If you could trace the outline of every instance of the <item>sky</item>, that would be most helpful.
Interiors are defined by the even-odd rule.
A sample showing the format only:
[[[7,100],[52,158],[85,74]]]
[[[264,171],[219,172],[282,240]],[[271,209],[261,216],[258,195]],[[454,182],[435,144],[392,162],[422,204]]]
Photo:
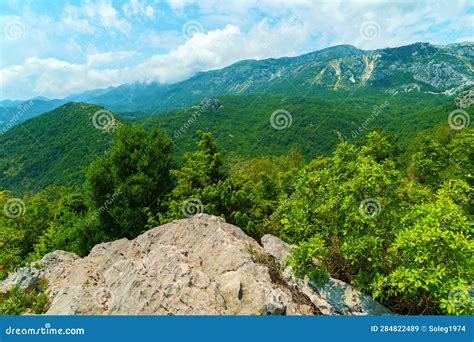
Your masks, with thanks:
[[[340,44],[350,44],[363,49],[371,49],[400,46],[422,41],[437,44],[474,41],[474,1],[330,1],[300,0],[125,0],[121,1],[101,0],[0,0],[0,99],[27,99],[38,96],[59,98],[89,90],[136,82],[174,83],[187,79],[198,72],[221,68],[243,59],[258,59],[294,56]]]

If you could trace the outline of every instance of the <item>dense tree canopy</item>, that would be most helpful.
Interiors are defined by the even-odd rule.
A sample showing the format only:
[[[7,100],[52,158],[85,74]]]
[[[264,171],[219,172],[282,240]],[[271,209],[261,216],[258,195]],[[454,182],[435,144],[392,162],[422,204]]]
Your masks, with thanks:
[[[185,153],[179,166],[172,165],[171,141],[162,130],[148,132],[139,127],[124,125],[118,129],[107,153],[93,161],[87,169],[85,185],[78,188],[51,187],[20,199],[5,191],[0,192],[0,203],[9,213],[0,218],[0,279],[15,268],[58,248],[85,255],[95,243],[124,237],[131,238],[158,224],[204,212],[222,216],[229,222],[237,225],[255,239],[269,232],[297,246],[287,260],[297,277],[309,276],[315,282],[321,281],[329,274],[350,283],[399,313],[420,314],[472,314],[472,301],[468,293],[472,288],[474,247],[472,237],[473,192],[472,183],[474,132],[468,128],[457,131],[441,127],[419,134],[414,140],[404,144],[396,143],[394,137],[380,129],[372,130],[354,142],[342,140],[332,154],[306,162],[297,149],[283,156],[269,156],[246,159],[234,156],[224,159],[211,133],[200,132],[196,151]],[[23,294],[31,301],[30,294]]]
[[[86,173],[86,189],[96,211],[101,227],[109,238],[132,237],[143,231],[148,219],[146,211],[156,214],[163,209],[163,200],[172,187],[169,171],[171,167],[171,142],[168,136],[162,131],[154,128],[149,134],[142,128],[124,125],[118,131],[107,154],[92,162]]]

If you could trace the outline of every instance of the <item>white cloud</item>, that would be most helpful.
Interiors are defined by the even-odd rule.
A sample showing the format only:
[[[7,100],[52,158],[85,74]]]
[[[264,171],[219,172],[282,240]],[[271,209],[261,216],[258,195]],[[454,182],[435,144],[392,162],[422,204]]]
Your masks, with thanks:
[[[25,60],[23,64],[1,69],[0,72],[1,83],[0,88],[3,93],[11,96],[10,92],[15,93],[22,89],[24,94],[28,97],[38,94],[44,94],[50,97],[63,97],[73,93],[80,92],[91,88],[100,88],[112,85],[119,85],[124,82],[130,82],[135,79],[126,77],[131,74],[126,72],[126,69],[100,69],[94,68],[94,63],[90,64],[81,64],[71,63],[51,58],[44,59],[33,57]]]
[[[134,0],[130,0],[130,2],[126,4],[123,5],[123,10],[126,16],[144,16],[150,19],[154,19],[154,12],[155,14],[154,8],[150,5],[146,5],[146,1]]]
[[[61,13],[59,23],[47,16],[37,16],[27,10],[20,16],[0,16],[0,21],[21,20],[27,30],[23,39],[15,42],[2,39],[2,60],[0,66],[0,97],[26,98],[38,95],[60,97],[75,92],[136,81],[155,80],[164,83],[176,82],[188,78],[197,72],[220,68],[243,59],[291,56],[338,44],[349,44],[368,49],[403,45],[419,41],[429,41],[436,44],[444,44],[459,41],[473,40],[473,14],[466,14],[470,1],[438,2],[325,1],[301,0],[235,0],[217,1],[167,0],[169,7],[175,12],[170,15],[159,1],[129,0],[121,8],[113,6],[110,0],[86,0],[80,5],[66,5]],[[199,21],[205,32],[196,34],[186,41],[179,26],[190,20]],[[57,31],[72,32],[76,35],[67,34],[54,38]],[[368,35],[367,26],[375,31],[373,36]],[[140,49],[139,53],[125,51]],[[0,27],[0,35],[5,31]]]
[[[90,66],[94,66],[114,63],[115,62],[130,58],[136,55],[136,51],[116,51],[118,52],[113,52],[99,53],[91,54],[87,56],[87,64]]]
[[[286,55],[292,55],[296,54],[297,47],[302,44],[307,37],[302,32],[300,24],[292,22],[282,21],[275,26],[271,26],[267,20],[263,20],[252,30],[246,33],[241,31],[237,26],[228,25],[224,28],[204,33],[197,33],[179,47],[167,53],[155,55],[136,65],[112,68],[109,64],[135,56],[136,52],[122,51],[92,54],[88,55],[85,63],[71,63],[51,58],[44,59],[38,58],[28,58],[22,65],[15,65],[0,69],[0,77],[2,81],[0,88],[5,97],[10,97],[20,89],[26,98],[39,94],[50,97],[62,97],[90,89],[114,86],[130,82],[148,80],[158,81],[162,83],[172,83],[188,78],[197,72],[219,68],[223,67],[240,60],[253,57],[257,59],[280,56],[282,52]]]
[[[186,7],[194,4],[198,2],[195,0],[167,0],[167,2],[171,9],[178,12],[182,12],[184,9]],[[246,1],[242,1],[243,3]]]
[[[169,50],[174,48],[183,42],[182,32],[178,31],[164,31],[158,32],[151,30],[147,30],[139,34],[137,42],[143,46],[149,48],[160,49],[164,49]]]
[[[92,2],[88,0],[80,6],[67,5],[64,9],[61,21],[65,27],[76,31],[89,33],[93,32],[95,27],[100,26],[115,29],[123,33],[128,33],[131,29],[131,25],[126,19],[121,19],[118,11],[113,6],[110,0],[101,0],[97,2]]]

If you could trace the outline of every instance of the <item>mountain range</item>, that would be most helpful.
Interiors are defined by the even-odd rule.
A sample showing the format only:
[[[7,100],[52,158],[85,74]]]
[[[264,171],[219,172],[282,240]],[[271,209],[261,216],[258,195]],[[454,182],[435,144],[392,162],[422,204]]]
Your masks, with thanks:
[[[88,91],[61,99],[49,100],[45,98],[37,98],[25,101],[0,100],[0,128],[7,128],[68,102],[85,102],[103,106],[126,117],[135,117],[182,108],[196,103],[207,97],[229,95],[247,95],[259,93],[281,93],[291,96],[302,96],[318,94],[323,90],[339,91],[343,90],[352,91],[379,90],[395,94],[411,91],[417,91],[435,94],[452,95],[474,84],[474,43],[467,42],[440,46],[435,46],[428,43],[418,43],[401,47],[372,50],[362,50],[350,45],[339,45],[299,56],[260,60],[243,60],[222,69],[199,73],[187,80],[173,84],[160,84],[153,82],[136,83]],[[23,113],[22,108],[31,102],[29,108]]]
[[[354,140],[360,138],[366,129],[381,127],[393,133],[397,139],[404,140],[423,130],[448,122],[448,114],[459,107],[456,101],[460,94],[472,94],[471,88],[474,82],[474,44],[470,43],[436,46],[426,43],[417,44],[395,48],[366,51],[347,45],[333,47],[296,57],[261,60],[245,60],[222,69],[200,73],[185,81],[170,85],[162,85],[155,83],[138,83],[90,91],[58,100],[36,98],[24,102],[5,100],[0,102],[0,188],[19,193],[36,191],[50,185],[74,185],[83,182],[83,170],[96,156],[105,152],[113,136],[113,131],[98,129],[94,121],[96,113],[117,114],[121,119],[146,128],[161,127],[167,130],[173,141],[178,163],[182,154],[195,148],[196,130],[212,132],[224,154],[241,158],[288,153],[292,149],[298,149],[308,159],[329,153],[340,140]],[[285,127],[272,126],[272,115],[284,113]],[[464,108],[470,116],[473,112],[472,108]]]

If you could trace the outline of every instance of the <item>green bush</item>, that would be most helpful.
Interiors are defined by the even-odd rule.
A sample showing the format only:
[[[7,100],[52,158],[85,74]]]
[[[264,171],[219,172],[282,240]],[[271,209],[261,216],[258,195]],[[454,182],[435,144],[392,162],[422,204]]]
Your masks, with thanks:
[[[28,291],[18,288],[13,288],[6,293],[0,294],[0,315],[11,315],[34,314],[43,314],[49,309],[50,301],[45,291],[47,287],[47,282],[45,279],[41,279],[37,287]]]
[[[450,155],[447,165],[443,160],[436,160],[438,166],[429,178],[425,172],[421,183],[403,176],[394,154],[397,149],[387,146],[394,143],[381,132],[375,131],[369,133],[362,143],[357,146],[343,142],[339,145],[331,158],[318,159],[307,166],[298,179],[294,195],[280,203],[282,209],[277,216],[275,230],[285,240],[300,246],[291,253],[289,263],[297,276],[316,276],[313,259],[319,260],[332,276],[348,282],[387,305],[397,312],[413,314],[472,314],[472,300],[453,304],[453,290],[472,287],[474,246],[472,240],[472,187],[462,179],[464,174],[458,171],[450,174],[449,179],[458,174],[460,179],[444,180],[443,169],[457,170],[456,159],[467,165],[472,161]],[[427,165],[433,162],[433,155],[415,153],[416,165]],[[450,141],[468,137],[468,133],[462,132],[459,137],[449,136]]]

